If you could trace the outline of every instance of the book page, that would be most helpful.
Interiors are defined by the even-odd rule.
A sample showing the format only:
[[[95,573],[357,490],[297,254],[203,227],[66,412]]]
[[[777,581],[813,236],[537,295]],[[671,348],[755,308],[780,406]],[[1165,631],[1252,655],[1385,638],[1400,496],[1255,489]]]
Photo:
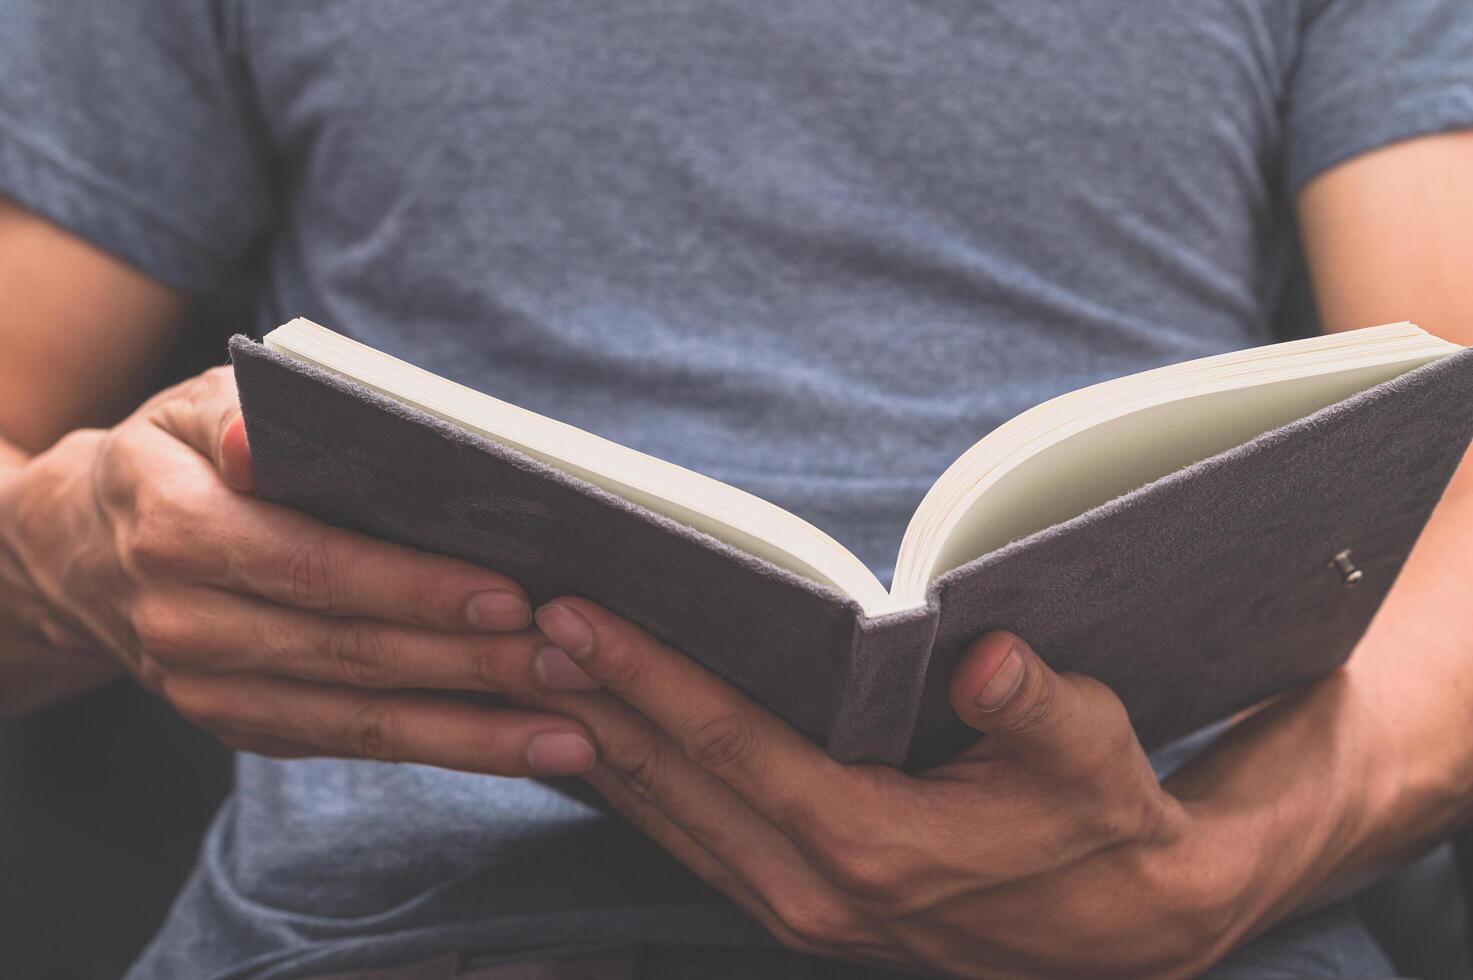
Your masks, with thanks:
[[[1440,357],[1425,352],[1386,363],[1364,364],[1313,376],[1280,376],[1245,382],[1228,389],[1144,400],[1135,410],[1120,410],[1100,420],[1076,419],[1038,437],[1039,447],[1017,450],[1011,459],[998,459],[954,513],[945,516],[937,542],[924,570],[911,569],[905,588],[922,590],[939,575],[1022,537],[1069,519],[1193,463],[1219,453]],[[897,569],[897,592],[902,583]]]

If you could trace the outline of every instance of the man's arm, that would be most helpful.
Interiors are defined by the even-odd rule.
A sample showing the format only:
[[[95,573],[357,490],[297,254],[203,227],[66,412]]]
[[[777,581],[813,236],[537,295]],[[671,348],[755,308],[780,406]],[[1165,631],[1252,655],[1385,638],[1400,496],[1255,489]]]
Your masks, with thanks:
[[[0,450],[12,461],[43,450],[73,428],[115,424],[142,400],[179,332],[186,296],[0,197],[0,339],[5,354],[0,359]]]
[[[0,363],[0,486],[17,478],[22,464],[76,427],[113,424],[141,400],[179,330],[186,297],[0,197]],[[9,692],[0,706],[16,710],[41,705],[92,688],[124,672],[120,660],[91,651],[72,651],[48,641],[30,627],[36,620],[18,557],[8,552],[0,535],[0,691]]]
[[[562,596],[538,609],[535,620],[551,642],[615,698],[586,691],[587,679],[564,677],[569,694],[542,693],[531,702],[584,720],[598,739],[600,762],[586,777],[619,811],[792,947],[837,958],[879,962],[956,975],[1192,976],[1294,909],[1333,899],[1446,835],[1473,810],[1473,607],[1465,599],[1473,571],[1473,497],[1466,474],[1438,508],[1381,612],[1344,670],[1251,716],[1161,787],[1117,697],[1087,676],[1055,674],[1018,636],[987,633],[960,657],[951,677],[951,705],[959,718],[987,737],[943,765],[912,777],[881,766],[841,765],[739,691],[634,625],[583,598]],[[1473,303],[1459,279],[1437,273],[1472,255],[1473,195],[1456,177],[1473,171],[1473,141],[1465,136],[1410,142],[1330,171],[1304,193],[1302,222],[1322,301],[1331,325],[1347,327],[1412,317],[1450,337],[1467,340],[1454,318]],[[1348,236],[1374,237],[1374,247],[1352,248]],[[1372,201],[1396,202],[1372,222]]]
[[[0,431],[7,439],[0,453],[0,714],[31,710],[131,671],[185,715],[239,748],[277,756],[338,755],[418,762],[504,776],[582,772],[594,761],[592,747],[580,724],[551,714],[485,707],[424,692],[439,689],[515,692],[536,686],[531,653],[540,642],[521,586],[492,571],[338,529],[255,497],[244,431],[230,369],[220,367],[156,395],[130,413],[177,329],[184,298],[37,218],[7,207],[0,222]]]
[[[1473,603],[1473,459],[1466,459],[1348,667],[1331,679],[1254,717],[1211,754],[1168,785],[1179,797],[1202,800],[1239,824],[1243,838],[1260,842],[1258,863],[1268,901],[1253,913],[1266,922],[1301,904],[1322,902],[1353,890],[1382,871],[1435,843],[1473,815]],[[1459,344],[1473,342],[1473,131],[1396,144],[1335,167],[1307,185],[1298,202],[1302,234],[1326,330],[1345,330],[1406,318]]]
[[[1300,225],[1322,322],[1329,332],[1409,319],[1433,333],[1465,345],[1473,344],[1473,129],[1394,144],[1332,168],[1308,184],[1297,201]]]

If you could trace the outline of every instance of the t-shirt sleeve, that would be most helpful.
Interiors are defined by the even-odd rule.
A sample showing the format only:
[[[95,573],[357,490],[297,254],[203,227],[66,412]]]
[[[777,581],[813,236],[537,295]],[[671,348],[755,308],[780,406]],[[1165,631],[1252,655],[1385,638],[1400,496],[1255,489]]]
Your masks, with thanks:
[[[1288,81],[1285,106],[1288,184],[1294,193],[1320,172],[1351,157],[1404,139],[1473,126],[1473,1],[1456,0],[1309,0],[1305,11],[1297,59]]]
[[[0,193],[166,283],[192,291],[210,290],[238,270],[271,223],[273,204],[264,142],[248,110],[228,12],[216,0],[0,0]]]

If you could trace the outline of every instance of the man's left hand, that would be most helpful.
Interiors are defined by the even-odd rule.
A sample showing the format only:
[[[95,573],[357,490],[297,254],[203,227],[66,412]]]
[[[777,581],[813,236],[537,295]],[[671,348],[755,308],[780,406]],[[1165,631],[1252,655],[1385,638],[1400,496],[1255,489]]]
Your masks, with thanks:
[[[563,597],[537,610],[537,625],[556,646],[539,651],[537,673],[554,692],[538,697],[539,703],[582,720],[596,735],[600,762],[586,777],[628,819],[792,947],[825,956],[966,976],[1115,974],[1145,977],[1196,974],[1243,938],[1251,923],[1236,901],[1249,888],[1250,862],[1235,859],[1233,836],[1161,787],[1119,701],[1107,687],[1085,676],[1053,673],[1022,640],[1007,633],[987,633],[966,652],[953,675],[950,698],[957,715],[987,738],[943,765],[913,777],[883,765],[843,765],[738,690],[636,626],[587,600]]]

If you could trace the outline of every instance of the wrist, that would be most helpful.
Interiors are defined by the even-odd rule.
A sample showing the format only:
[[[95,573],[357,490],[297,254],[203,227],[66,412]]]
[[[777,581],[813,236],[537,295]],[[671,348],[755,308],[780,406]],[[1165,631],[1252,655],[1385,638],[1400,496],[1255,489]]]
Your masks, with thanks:
[[[1143,904],[1135,911],[1165,945],[1158,956],[1166,975],[1199,976],[1249,937],[1252,899],[1259,894],[1260,871],[1247,829],[1233,814],[1197,801],[1180,802],[1183,830],[1166,843],[1149,849],[1138,866],[1144,871]]]
[[[0,458],[0,620],[4,619],[4,610],[23,589],[29,591],[30,583],[21,561],[18,537],[20,530],[22,507],[20,500],[22,476],[26,461],[18,457]],[[9,449],[8,445],[0,439],[0,449]]]
[[[19,466],[6,467],[0,474],[0,537],[0,615],[13,624],[18,619],[36,632],[52,633],[52,623],[60,617],[60,600],[75,597],[58,575],[46,573],[49,566],[63,567],[79,554],[89,539],[97,539],[102,530],[91,488],[96,457],[105,433],[98,430],[76,430]]]
[[[1342,671],[1306,689],[1282,698],[1242,721],[1167,782],[1166,788],[1180,799],[1193,821],[1192,857],[1216,892],[1211,898],[1227,951],[1296,911],[1348,893],[1325,890],[1367,833],[1371,815],[1384,791],[1372,774],[1383,773],[1373,718],[1366,718],[1362,696],[1354,678]]]
[[[92,506],[75,506],[77,483],[88,481],[96,444],[102,433],[88,432],[66,437],[54,447],[18,465],[0,464],[0,716],[13,716],[112,680],[124,672],[123,665],[63,612],[59,598],[72,595],[75,586],[65,577],[78,552],[78,512],[88,512],[87,520],[95,520]]]
[[[1359,797],[1361,822],[1342,859],[1347,881],[1337,889],[1342,893],[1413,857],[1466,822],[1473,810],[1473,748],[1460,730],[1448,730],[1462,718],[1467,697],[1460,673],[1466,650],[1440,640],[1424,643],[1414,634],[1401,635],[1393,622],[1384,620],[1368,636],[1345,670],[1362,706],[1363,764]],[[1449,664],[1460,665],[1448,673]]]
[[[1346,714],[1354,723],[1339,726],[1360,738],[1363,763],[1358,778],[1361,821],[1336,870],[1321,889],[1323,895],[1344,894],[1446,837],[1473,814],[1473,741],[1464,736],[1473,689],[1473,613],[1466,601],[1466,584],[1473,569],[1473,462],[1471,458],[1462,468],[1435,511],[1350,661],[1340,673],[1353,696]]]

